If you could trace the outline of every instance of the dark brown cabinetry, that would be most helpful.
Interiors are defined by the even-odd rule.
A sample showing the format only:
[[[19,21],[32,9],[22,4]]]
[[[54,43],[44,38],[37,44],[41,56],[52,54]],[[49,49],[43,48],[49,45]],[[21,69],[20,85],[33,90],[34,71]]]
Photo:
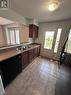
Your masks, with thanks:
[[[22,52],[22,53],[10,58],[5,60],[1,62],[0,63],[0,70],[3,83],[4,87],[6,87],[18,74],[32,62],[33,59],[34,61],[34,57],[35,59],[38,55],[39,57],[40,51],[40,45],[37,45],[33,46],[33,47],[26,50]]]
[[[23,68],[24,70],[25,66],[26,68],[29,63],[29,57],[28,53],[29,55],[28,51],[24,51],[26,52],[23,52],[21,56],[22,56],[22,70]]]
[[[37,48],[37,56],[41,55],[40,54],[40,51],[41,45],[38,47]]]
[[[38,55],[38,48],[34,48],[33,51],[33,56],[35,59]]]
[[[29,63],[32,62],[33,58],[33,49],[31,49],[28,51],[29,55]]]
[[[22,69],[27,68],[25,67],[29,65],[27,64],[30,64],[34,59],[35,58],[38,56],[39,56],[40,52],[40,45],[36,47],[28,50],[22,53]]]
[[[29,37],[33,38],[37,38],[38,36],[38,26],[37,26],[33,24],[29,24]]]

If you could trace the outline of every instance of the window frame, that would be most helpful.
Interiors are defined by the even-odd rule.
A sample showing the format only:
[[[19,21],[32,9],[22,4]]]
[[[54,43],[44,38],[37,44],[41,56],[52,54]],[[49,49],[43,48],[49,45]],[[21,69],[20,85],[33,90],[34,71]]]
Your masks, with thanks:
[[[6,29],[7,41],[9,45],[20,44],[20,34],[19,34],[19,43],[16,43],[17,41],[16,41],[16,30],[19,30],[19,28],[18,27],[10,27],[10,28],[7,28],[7,30]],[[14,31],[14,39],[15,39],[15,43],[13,44],[13,43],[11,43],[11,39],[10,39],[10,30],[13,30]],[[19,33],[20,33],[20,32]]]
[[[60,41],[62,30],[62,28],[58,28],[57,31],[55,41],[54,46],[54,50],[52,51],[56,54],[58,52],[58,49]],[[58,37],[58,30],[61,29],[61,31],[58,43],[57,50],[57,51],[55,51],[56,41],[57,43]]]
[[[44,49],[51,50],[53,49],[54,43],[55,31],[51,30],[53,31],[48,30],[50,31],[47,31],[46,30],[45,34],[44,45]],[[53,32],[53,36],[51,48],[45,47],[45,43],[46,37],[46,33],[48,33],[48,32],[52,33],[50,32]]]
[[[69,47],[68,42],[70,41],[71,35],[71,28],[68,35],[68,41],[66,47],[67,48],[65,48],[67,53],[71,54],[71,51],[69,50],[68,49],[68,45]]]

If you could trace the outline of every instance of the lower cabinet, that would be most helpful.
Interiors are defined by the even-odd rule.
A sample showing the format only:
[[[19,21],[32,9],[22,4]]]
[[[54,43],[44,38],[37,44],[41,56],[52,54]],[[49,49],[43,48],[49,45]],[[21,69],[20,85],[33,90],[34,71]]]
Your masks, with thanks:
[[[29,63],[29,57],[28,53],[29,55],[28,51],[26,51],[22,53],[22,69],[24,69]]]
[[[22,70],[28,66],[32,61],[33,59],[34,61],[34,57],[35,59],[38,55],[39,57],[40,50],[40,46],[33,48],[23,52],[23,53],[8,59],[4,61],[0,62],[0,71],[3,83],[5,89],[5,87],[18,75],[21,71],[22,73]]]
[[[39,56],[40,52],[40,46],[33,48],[22,53],[22,69],[26,68],[34,59],[35,58],[38,56]]]
[[[37,56],[37,48],[34,48],[33,51],[33,58],[36,58]]]
[[[37,56],[41,55],[40,54],[40,50],[41,46],[40,46],[38,47],[37,48]]]
[[[33,52],[33,49],[31,49],[28,51],[29,55],[28,53],[29,57],[29,63],[31,63],[33,59],[33,54],[34,56]]]

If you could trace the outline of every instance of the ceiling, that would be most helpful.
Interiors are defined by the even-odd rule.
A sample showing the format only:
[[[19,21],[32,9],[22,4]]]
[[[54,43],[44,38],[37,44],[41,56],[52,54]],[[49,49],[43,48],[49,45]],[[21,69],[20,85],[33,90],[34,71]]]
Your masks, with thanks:
[[[13,21],[6,19],[2,17],[0,17],[0,25],[5,25],[9,24],[14,23]]]
[[[23,16],[30,19],[36,19],[40,22],[53,21],[59,20],[70,19],[71,17],[71,0],[58,0],[62,2],[59,8],[53,12],[51,12],[47,9],[48,1],[50,0],[10,0],[10,8],[18,13]]]

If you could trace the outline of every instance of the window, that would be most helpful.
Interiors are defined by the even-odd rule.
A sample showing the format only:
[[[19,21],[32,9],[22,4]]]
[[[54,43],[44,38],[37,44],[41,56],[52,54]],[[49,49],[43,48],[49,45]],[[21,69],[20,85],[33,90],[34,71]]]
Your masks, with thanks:
[[[19,34],[19,29],[17,28],[9,28],[6,33],[7,35],[7,41],[9,45],[18,44],[20,43]]]
[[[60,37],[62,29],[60,28],[59,27],[57,34],[55,45],[54,49],[54,53],[56,53],[57,52],[60,39]]]
[[[52,49],[53,40],[54,36],[54,31],[48,31],[45,33],[45,37],[44,48],[48,49]]]
[[[71,53],[71,28],[70,31],[67,44],[67,52],[70,53]]]

